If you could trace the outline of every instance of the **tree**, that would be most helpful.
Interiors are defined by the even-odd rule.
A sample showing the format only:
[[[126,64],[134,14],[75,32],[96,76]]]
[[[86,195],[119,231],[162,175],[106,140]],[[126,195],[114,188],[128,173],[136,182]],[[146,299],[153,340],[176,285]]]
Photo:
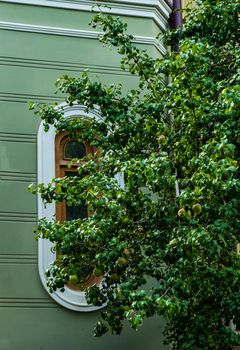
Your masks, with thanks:
[[[80,177],[56,178],[48,185],[39,185],[37,189],[32,187],[33,192],[39,191],[45,203],[66,201],[72,205],[87,205],[92,214],[89,218],[63,222],[50,222],[45,219],[40,220],[37,230],[38,235],[51,241],[60,254],[48,272],[48,285],[51,291],[64,287],[72,275],[76,275],[80,285],[86,277],[86,270],[103,277],[102,287],[92,286],[86,290],[88,302],[97,305],[107,302],[107,307],[102,313],[102,320],[95,326],[95,335],[100,336],[109,330],[117,335],[121,332],[123,319],[127,319],[136,330],[146,318],[158,314],[166,319],[165,340],[174,349],[229,349],[240,344],[240,336],[231,329],[230,323],[240,323],[240,259],[236,252],[236,246],[240,239],[240,183],[239,174],[240,144],[239,23],[239,0],[199,0],[197,9],[189,12],[184,27],[165,34],[165,42],[174,47],[178,42],[180,52],[171,52],[163,58],[154,59],[132,44],[133,37],[126,33],[126,26],[118,18],[96,14],[91,25],[100,27],[104,33],[100,38],[103,43],[116,48],[122,57],[121,66],[139,77],[138,87],[124,94],[120,85],[106,86],[100,82],[91,81],[86,72],[79,78],[64,76],[57,81],[57,90],[64,95],[69,106],[75,103],[86,106],[86,111],[97,107],[102,118],[98,120],[79,119],[68,120],[62,119],[62,112],[53,105],[33,105],[34,110],[44,121],[46,130],[53,124],[58,134],[63,131],[80,140],[86,140],[100,150],[100,154],[87,158],[85,164],[78,169]],[[120,173],[124,178],[124,188],[119,185],[114,176]],[[147,290],[145,286],[147,280],[153,281],[151,289]],[[170,76],[170,83],[166,84],[164,76]]]

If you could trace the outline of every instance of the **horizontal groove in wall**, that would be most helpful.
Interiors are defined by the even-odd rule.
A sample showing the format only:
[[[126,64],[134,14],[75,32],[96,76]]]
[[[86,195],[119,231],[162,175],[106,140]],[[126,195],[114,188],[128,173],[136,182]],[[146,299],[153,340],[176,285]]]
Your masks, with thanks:
[[[121,70],[119,67],[109,66],[82,64],[67,62],[56,61],[46,60],[42,60],[13,57],[6,57],[0,56],[0,66],[9,66],[29,68],[36,68],[54,70],[61,70],[65,72],[67,71],[80,72],[89,71],[89,73],[98,73],[119,75],[132,76],[127,70],[125,71]]]
[[[0,132],[0,141],[11,142],[17,142],[32,143],[36,143],[36,136],[31,134],[15,133]]]
[[[61,102],[63,101],[63,97],[52,96],[36,95],[28,94],[10,93],[4,92],[0,92],[0,101],[8,102],[12,102],[23,103],[25,104],[29,102],[29,101],[46,102],[50,102],[57,101]]]
[[[17,254],[0,254],[0,265],[3,264],[18,264],[16,265],[23,264],[28,264],[26,265],[32,264],[36,265],[37,263],[37,257],[36,255],[24,254],[25,255]],[[1,237],[1,233],[0,235]]]
[[[1,298],[0,296],[0,308],[58,308],[58,305],[55,303],[50,299],[44,299],[38,298],[40,299],[26,298]]]
[[[0,223],[1,221],[5,221],[12,222],[10,221],[21,222],[37,222],[37,214],[27,213],[8,212],[7,212],[0,212]]]
[[[5,181],[12,181],[29,182],[35,182],[37,179],[37,175],[32,173],[15,172],[5,171],[0,171],[0,180]]]

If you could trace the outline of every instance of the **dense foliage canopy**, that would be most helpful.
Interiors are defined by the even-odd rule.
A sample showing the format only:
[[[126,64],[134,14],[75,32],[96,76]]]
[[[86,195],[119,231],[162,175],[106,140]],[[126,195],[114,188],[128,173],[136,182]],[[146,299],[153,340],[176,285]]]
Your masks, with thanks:
[[[91,214],[87,219],[61,222],[40,220],[37,231],[39,236],[51,240],[60,254],[48,272],[48,285],[51,291],[65,287],[72,275],[77,276],[76,284],[81,285],[89,272],[103,276],[102,286],[93,286],[86,290],[88,302],[97,305],[108,303],[102,314],[102,320],[95,326],[95,333],[98,337],[108,331],[118,334],[122,331],[122,320],[127,319],[136,330],[148,316],[161,315],[166,319],[165,340],[176,350],[230,349],[240,343],[240,336],[232,330],[231,323],[236,324],[240,323],[240,258],[236,253],[236,246],[240,239],[240,109],[239,0],[198,0],[198,7],[189,12],[183,28],[165,34],[165,43],[174,47],[179,43],[179,51],[169,53],[163,58],[154,59],[132,44],[133,37],[126,33],[126,25],[109,15],[96,14],[91,23],[104,31],[100,38],[105,45],[114,47],[122,57],[122,68],[139,77],[137,89],[123,93],[120,85],[107,86],[98,81],[92,81],[86,72],[79,78],[64,76],[57,81],[57,90],[62,93],[69,105],[78,104],[86,106],[86,110],[97,109],[102,118],[97,120],[84,118],[64,119],[61,110],[54,105],[36,105],[32,106],[45,123],[46,132],[50,124],[54,125],[58,134],[64,130],[72,137],[87,141],[100,150],[97,155],[87,157],[86,162],[77,170],[82,177],[55,178],[49,185],[40,185],[37,189],[46,203],[66,201],[70,205],[82,205],[86,203]],[[124,186],[120,185],[114,177],[120,173],[124,179]],[[168,84],[164,77],[170,77]]]

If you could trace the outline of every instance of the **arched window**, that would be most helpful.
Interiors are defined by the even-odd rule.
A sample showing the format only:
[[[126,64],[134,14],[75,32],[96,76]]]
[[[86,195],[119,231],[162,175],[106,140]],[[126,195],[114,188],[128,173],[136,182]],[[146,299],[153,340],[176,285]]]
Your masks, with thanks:
[[[84,163],[84,156],[95,151],[87,142],[78,142],[74,139],[70,139],[67,135],[63,133],[55,137],[55,128],[51,126],[48,132],[44,132],[43,124],[41,123],[38,134],[38,183],[48,184],[54,177],[71,176],[78,176],[77,167],[81,165],[81,158]],[[45,217],[49,220],[70,220],[81,217],[87,217],[89,214],[86,206],[76,207],[71,207],[64,203],[57,204],[53,203],[49,204],[45,207],[40,195],[38,197],[38,215],[39,219]],[[86,303],[85,292],[78,289],[73,286],[68,285],[63,293],[59,290],[50,294],[53,299],[64,307],[77,311],[94,311],[100,308]],[[52,244],[48,240],[40,238],[38,242],[39,264],[39,272],[41,280],[48,293],[47,280],[45,273],[51,263],[56,260],[56,254],[51,251]],[[86,118],[99,118],[99,115],[94,111],[87,113],[84,111],[84,107],[76,105],[70,106],[64,104],[59,107],[63,108],[65,118],[83,117]],[[95,282],[92,276],[86,279],[85,285],[89,285]],[[70,169],[68,166],[74,158],[80,159],[77,165],[73,164]]]

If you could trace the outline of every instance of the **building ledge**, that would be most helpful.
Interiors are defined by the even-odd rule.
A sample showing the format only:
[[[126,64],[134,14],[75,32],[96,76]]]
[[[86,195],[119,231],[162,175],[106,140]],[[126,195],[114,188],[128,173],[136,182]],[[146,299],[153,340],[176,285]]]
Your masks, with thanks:
[[[1,0],[2,3],[17,4],[33,6],[40,6],[66,9],[91,12],[96,6],[96,11],[100,8],[102,12],[106,13],[110,13],[118,15],[137,17],[147,18],[151,18],[156,22],[160,29],[164,31],[168,28],[168,22],[169,16],[172,10],[172,6],[171,5],[173,0],[123,0],[101,1],[100,5],[94,0],[73,0],[69,1],[65,0]],[[102,8],[98,6],[103,5]]]

